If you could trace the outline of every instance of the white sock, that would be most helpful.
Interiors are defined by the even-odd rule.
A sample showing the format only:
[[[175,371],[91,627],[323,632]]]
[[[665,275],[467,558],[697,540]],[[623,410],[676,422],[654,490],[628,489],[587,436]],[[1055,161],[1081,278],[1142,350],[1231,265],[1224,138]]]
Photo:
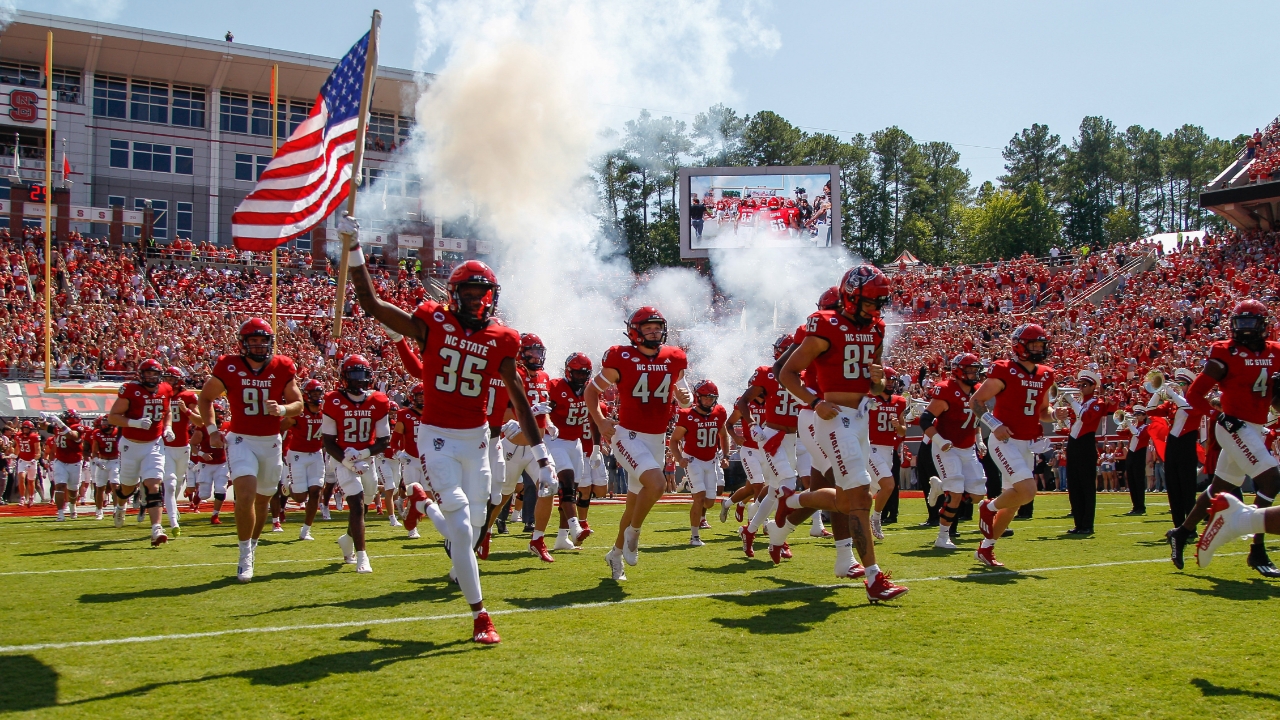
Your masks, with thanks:
[[[572,530],[575,536],[581,533],[581,526],[578,518],[575,516],[569,518],[567,522],[570,530]]]
[[[993,539],[986,539],[984,538],[981,542],[981,547],[985,549],[986,548],[990,548],[994,546],[996,541]]]
[[[304,524],[302,528],[303,535],[304,534],[309,534],[312,526]]]
[[[1254,509],[1246,508],[1246,516],[1245,520],[1249,527],[1250,534],[1265,534],[1265,508]]]
[[[252,539],[248,542],[250,542],[250,548],[255,551],[258,544],[258,539]]]
[[[789,536],[797,528],[789,519],[781,529],[783,537]]]
[[[544,532],[539,530],[534,530],[532,534],[531,541],[535,542],[543,537],[544,537]]]
[[[938,537],[941,538],[945,537],[949,537],[950,525],[941,525],[940,523],[939,528]]]
[[[878,566],[878,564],[873,564],[865,566],[866,572],[866,580],[868,585],[873,584],[880,573]]]
[[[414,506],[417,511],[421,513],[426,514],[427,512],[426,508],[430,505],[426,500],[421,500],[414,503]]]
[[[435,503],[426,505],[425,513],[440,534],[444,537],[448,537],[445,518],[442,512]]]
[[[153,523],[152,527],[152,531],[154,532],[162,529],[162,525],[159,523]]]
[[[836,566],[843,572],[852,566],[853,562],[852,538],[836,541]]]
[[[355,553],[357,560],[367,559],[367,552],[358,550]]]
[[[700,538],[700,525],[691,525],[691,538]]]
[[[568,538],[569,529],[559,529],[557,536],[557,542],[569,539]]]
[[[478,610],[473,610],[472,613],[473,619],[477,619],[481,614],[486,612],[485,608],[482,608]]]
[[[239,547],[242,554],[247,553],[251,549],[251,545],[249,540],[244,540],[238,542]]]
[[[800,509],[802,506],[800,502],[800,493],[796,493],[789,496],[786,501],[787,506],[792,509]],[[816,511],[812,517],[816,518],[814,522],[815,526],[822,527],[821,513]]]
[[[825,530],[821,511],[817,511],[812,516],[812,527],[820,531]],[[788,507],[798,508],[800,505],[792,506],[791,503],[791,499],[789,496],[788,501]]]
[[[758,532],[759,527],[766,521],[776,508],[777,497],[770,490],[765,496],[756,506],[755,511],[752,515],[748,525],[748,531],[754,533]]]

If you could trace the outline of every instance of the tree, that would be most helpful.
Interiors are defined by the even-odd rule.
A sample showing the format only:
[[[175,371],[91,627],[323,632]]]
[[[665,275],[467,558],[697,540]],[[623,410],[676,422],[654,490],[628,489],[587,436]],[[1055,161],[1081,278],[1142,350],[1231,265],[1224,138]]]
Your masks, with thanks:
[[[1068,151],[1061,173],[1066,204],[1066,237],[1071,246],[1102,246],[1105,221],[1113,206],[1112,195],[1113,179],[1116,175],[1114,146],[1116,141],[1115,127],[1109,120],[1091,115],[1082,121],[1079,134]]]
[[[870,138],[872,150],[876,163],[875,194],[878,216],[873,229],[880,251],[876,257],[883,257],[889,253],[898,254],[905,246],[902,241],[901,232],[908,208],[906,202],[914,169],[919,162],[919,152],[913,139],[904,131],[895,126],[873,133]]]
[[[750,118],[742,134],[742,160],[744,164],[754,166],[784,166],[797,164],[799,159],[798,147],[805,138],[805,133],[774,112],[770,111],[760,111]]]
[[[1051,133],[1046,125],[1034,123],[1030,128],[1026,128],[1012,138],[1002,153],[1007,174],[999,178],[1002,186],[1021,193],[1030,183],[1037,183],[1043,188],[1052,188],[1057,186],[1059,172],[1064,160],[1065,150],[1058,135]]]
[[[961,211],[971,200],[970,173],[959,166],[960,155],[950,144],[943,142],[929,142],[918,146],[916,156],[918,161],[912,168],[911,191],[908,197],[908,208],[904,244],[923,261],[940,264],[947,262],[957,250],[960,235]]]
[[[964,210],[962,227],[964,239],[963,259],[970,262],[980,262],[992,259],[1013,257],[1020,253],[1020,239],[1027,221],[1027,210],[1018,194],[1010,190],[993,190],[982,194],[978,205]]]
[[[702,164],[708,166],[728,166],[736,164],[740,159],[743,134],[748,121],[741,117],[732,109],[718,103],[695,117],[692,127],[692,136],[698,143],[693,152]]]

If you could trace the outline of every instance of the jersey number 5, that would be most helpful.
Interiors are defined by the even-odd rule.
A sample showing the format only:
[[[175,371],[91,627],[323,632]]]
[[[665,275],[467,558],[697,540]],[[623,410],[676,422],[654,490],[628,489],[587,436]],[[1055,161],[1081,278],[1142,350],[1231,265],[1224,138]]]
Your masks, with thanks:
[[[466,397],[476,397],[480,395],[483,384],[483,377],[476,371],[483,370],[487,365],[487,360],[471,355],[467,355],[464,361],[461,353],[453,348],[440,348],[439,355],[445,360],[445,364],[442,368],[442,374],[436,378],[435,385],[438,391],[449,393],[456,390]],[[459,374],[459,365],[462,369]]]
[[[869,369],[864,370],[863,365],[868,366],[874,363],[877,345],[863,345],[849,344],[845,346],[843,369],[845,379],[857,379],[864,376],[870,378]]]

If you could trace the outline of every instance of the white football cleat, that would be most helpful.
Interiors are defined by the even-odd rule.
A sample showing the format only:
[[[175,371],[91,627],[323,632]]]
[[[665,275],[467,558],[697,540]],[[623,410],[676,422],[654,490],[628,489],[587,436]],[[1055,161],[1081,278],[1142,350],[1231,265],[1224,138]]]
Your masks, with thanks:
[[[238,567],[237,578],[240,583],[247,583],[252,579],[254,574],[254,560],[252,552],[248,550],[242,550],[240,556]]]
[[[372,568],[366,551],[356,551],[356,569],[357,573],[366,574],[373,573]]]
[[[702,541],[699,537],[695,536],[691,536],[690,540],[689,545],[695,547],[701,547],[705,545],[704,541]]]
[[[123,528],[125,513],[125,507],[116,505],[113,511],[113,515],[114,527],[119,528]]]
[[[958,548],[951,540],[948,533],[947,535],[941,535],[935,540],[934,547],[940,549],[954,550]]]
[[[326,521],[331,520],[330,511],[328,505],[323,505],[320,507],[321,515],[322,519]]]
[[[570,550],[574,550],[578,549],[567,536],[562,537],[558,534],[553,547],[553,551]]]
[[[407,539],[419,539],[420,535],[416,527],[407,534]]]
[[[389,517],[389,523],[390,527],[395,528],[400,526],[400,523],[393,512]]]
[[[299,535],[299,540],[304,541],[313,541],[316,539],[311,535],[310,528],[304,525],[301,529]]]
[[[927,504],[930,507],[934,506],[942,495],[943,491],[942,485],[940,479],[936,476],[932,476],[928,479],[929,485]]]
[[[624,539],[624,545],[622,551],[622,556],[627,565],[634,566],[638,565],[638,534],[634,539],[634,543],[628,539]]]
[[[64,522],[65,520],[64,510],[61,509],[57,510],[56,519],[57,522]]]
[[[1208,521],[1197,543],[1196,550],[1197,565],[1201,568],[1205,568],[1211,563],[1214,553],[1226,542],[1249,534],[1251,515],[1261,511],[1252,506],[1246,506],[1232,494],[1224,492],[1215,496],[1210,504]]]
[[[617,548],[613,548],[604,556],[606,561],[610,568],[612,579],[616,581],[622,581],[626,580],[625,569],[621,555]]]
[[[719,520],[722,524],[726,522],[730,508],[730,497],[726,497],[722,499]]]
[[[95,520],[100,521],[104,519],[104,510],[98,509],[95,513]]]
[[[339,546],[342,553],[345,564],[356,564],[354,541],[349,535],[345,534],[338,537],[336,541]]]
[[[881,517],[873,512],[870,517],[871,530],[873,535],[876,540],[882,540],[885,538],[882,527]]]

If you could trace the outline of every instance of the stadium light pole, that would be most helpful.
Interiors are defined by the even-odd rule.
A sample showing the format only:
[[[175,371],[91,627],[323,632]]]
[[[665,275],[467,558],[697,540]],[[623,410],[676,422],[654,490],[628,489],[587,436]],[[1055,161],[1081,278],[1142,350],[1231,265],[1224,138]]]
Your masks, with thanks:
[[[355,214],[357,189],[360,183],[367,125],[367,118],[371,99],[372,87],[377,65],[377,48],[381,17],[380,10],[373,10],[359,112],[357,131],[346,212],[351,216]],[[346,287],[348,278],[350,236],[340,234],[340,260],[335,297],[334,318],[331,336],[336,339],[341,337],[342,329],[342,313],[345,302]]]

